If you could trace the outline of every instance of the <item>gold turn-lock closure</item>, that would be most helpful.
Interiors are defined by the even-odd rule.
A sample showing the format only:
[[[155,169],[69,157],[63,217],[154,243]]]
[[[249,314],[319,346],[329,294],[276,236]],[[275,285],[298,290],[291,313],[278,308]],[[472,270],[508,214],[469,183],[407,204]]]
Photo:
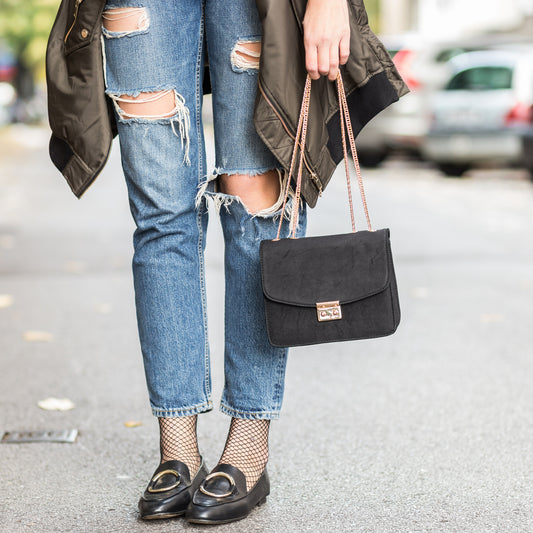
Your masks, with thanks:
[[[318,321],[321,322],[327,321],[338,320],[342,319],[342,312],[341,307],[339,301],[331,301],[329,302],[317,302],[316,304]]]
[[[89,33],[89,31],[85,28],[81,30],[81,36],[84,40],[85,39],[88,37]]]

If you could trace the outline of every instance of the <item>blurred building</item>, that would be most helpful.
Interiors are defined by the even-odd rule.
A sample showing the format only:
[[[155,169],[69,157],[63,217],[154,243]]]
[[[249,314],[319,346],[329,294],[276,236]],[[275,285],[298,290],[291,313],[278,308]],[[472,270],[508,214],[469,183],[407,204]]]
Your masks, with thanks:
[[[533,0],[381,0],[381,33],[392,35],[408,32],[415,32],[434,39],[444,39],[473,34],[485,33],[492,31],[531,31],[531,24],[533,20]]]

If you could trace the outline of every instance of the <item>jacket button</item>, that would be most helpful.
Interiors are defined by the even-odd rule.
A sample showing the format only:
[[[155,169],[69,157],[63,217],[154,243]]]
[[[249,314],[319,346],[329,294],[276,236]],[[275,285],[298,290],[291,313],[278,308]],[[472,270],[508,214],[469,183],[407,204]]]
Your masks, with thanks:
[[[90,32],[86,29],[82,29],[81,32],[81,37],[85,39],[86,38],[88,37],[89,33]]]

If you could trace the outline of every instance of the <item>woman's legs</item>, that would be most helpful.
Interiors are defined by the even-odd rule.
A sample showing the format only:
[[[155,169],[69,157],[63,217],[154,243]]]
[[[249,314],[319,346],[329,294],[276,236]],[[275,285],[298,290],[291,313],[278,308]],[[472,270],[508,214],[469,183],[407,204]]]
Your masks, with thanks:
[[[180,459],[193,472],[200,461],[196,441],[196,415],[211,408],[203,255],[207,222],[206,195],[211,195],[220,207],[225,243],[226,298],[225,339],[225,384],[221,408],[233,418],[221,461],[229,461],[246,475],[246,486],[251,489],[267,462],[269,420],[278,417],[282,402],[287,350],[270,346],[266,333],[258,251],[260,240],[274,238],[281,210],[278,164],[256,134],[252,119],[256,88],[261,29],[253,0],[192,0],[163,3],[154,9],[151,2],[142,1],[129,8],[127,0],[112,0],[104,14],[107,92],[114,102],[132,214],[136,223],[133,266],[138,324],[152,411],[161,420],[161,461]],[[218,184],[219,192],[210,189],[194,203],[200,179],[206,174],[201,115],[204,7],[213,91]],[[298,234],[305,231],[305,212],[302,207]],[[283,233],[289,232],[285,220]]]
[[[245,475],[247,490],[250,491],[254,486],[265,469],[267,464],[269,455],[268,442],[270,420],[253,420],[238,418],[232,418],[224,450],[218,464],[229,464],[239,469]]]
[[[224,174],[219,177],[220,192],[227,195],[234,196],[238,196],[250,212],[250,213],[255,214],[276,204],[280,194],[280,181],[278,172],[274,169],[261,174],[254,176],[239,174]]]
[[[233,417],[231,422],[224,450],[219,461],[220,464],[231,464],[243,472],[246,478],[247,489],[251,490],[265,469],[268,459],[268,439],[270,423],[270,419],[247,419]],[[239,197],[250,213],[254,214],[269,208],[277,203],[282,189],[278,173],[275,169],[256,176],[236,174],[232,175],[224,174],[220,176],[220,189],[223,194]]]
[[[273,347],[268,341],[260,275],[259,246],[261,240],[275,238],[281,211],[279,164],[258,136],[253,125],[253,116],[261,42],[261,27],[254,0],[235,0],[230,3],[220,0],[206,0],[206,32],[213,98],[217,179],[207,184],[207,195],[213,197],[219,209],[225,241],[225,383],[221,408],[232,420],[225,448],[219,463],[227,462],[245,473],[248,490],[252,487],[263,471],[268,457],[268,435],[269,421],[279,416],[283,395],[287,350]],[[299,230],[300,236],[305,230],[305,212],[302,207]],[[288,231],[288,221],[283,222],[284,237]]]
[[[161,419],[161,460],[179,459],[185,462],[193,474],[198,468],[199,456],[196,444],[196,414],[212,408],[211,399],[204,276],[204,253],[207,216],[205,201],[195,208],[195,200],[199,181],[206,171],[201,114],[203,63],[203,2],[196,0],[157,3],[143,1],[132,3],[128,0],[112,0],[103,14],[107,92],[114,102],[119,131],[123,167],[127,182],[131,210],[135,221],[133,269],[138,325],[152,412]]]
[[[171,460],[180,460],[186,464],[191,474],[196,473],[201,463],[201,459],[198,446],[197,435],[197,415],[183,417],[159,417],[160,437],[160,457],[162,463]]]

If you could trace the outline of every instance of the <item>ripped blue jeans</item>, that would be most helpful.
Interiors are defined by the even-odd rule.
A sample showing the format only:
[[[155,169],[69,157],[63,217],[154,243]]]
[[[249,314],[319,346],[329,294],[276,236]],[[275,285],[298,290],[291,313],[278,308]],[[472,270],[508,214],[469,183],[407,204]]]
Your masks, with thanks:
[[[212,409],[211,385],[204,272],[205,235],[208,221],[207,198],[212,197],[219,209],[225,244],[225,381],[220,410],[236,418],[277,419],[283,397],[287,350],[270,346],[266,333],[258,251],[260,240],[275,238],[281,210],[281,203],[252,215],[240,199],[216,192],[217,174],[257,175],[280,166],[254,131],[253,111],[257,85],[258,54],[241,54],[243,44],[261,41],[261,27],[254,0],[177,0],[162,2],[143,0],[109,0],[102,16],[107,95],[113,100],[118,126],[123,170],[126,178],[131,211],[135,221],[133,269],[138,326],[152,411],[158,417],[189,416]],[[216,169],[208,177],[201,112],[203,77],[207,51],[212,92],[216,158]],[[164,113],[146,113],[140,104],[156,102],[160,98],[168,105]],[[305,206],[301,207],[298,235],[305,233]],[[288,220],[283,219],[283,237],[288,235]]]

